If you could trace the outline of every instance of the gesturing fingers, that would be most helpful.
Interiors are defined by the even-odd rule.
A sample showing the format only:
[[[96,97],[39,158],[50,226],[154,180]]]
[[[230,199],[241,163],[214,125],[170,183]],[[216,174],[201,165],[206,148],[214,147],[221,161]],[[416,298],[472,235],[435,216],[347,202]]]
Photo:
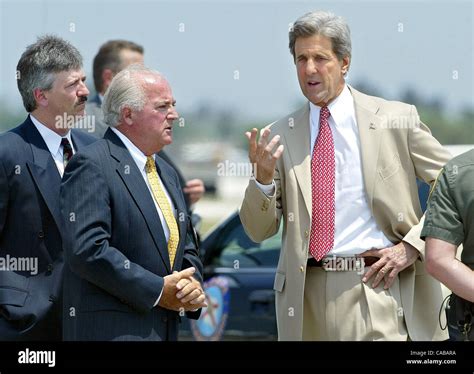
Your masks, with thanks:
[[[268,143],[268,139],[271,132],[270,129],[266,128],[262,128],[260,132],[260,137],[257,144],[257,155],[259,156],[263,156],[263,154]]]
[[[246,132],[245,134],[248,140],[249,144],[249,159],[251,163],[255,163],[256,159],[257,147],[256,139],[258,131],[256,128],[252,128],[251,132]]]
[[[277,160],[281,157],[284,149],[283,145],[279,145],[280,135],[270,138],[271,131],[269,127],[266,127],[260,130],[260,135],[258,141],[257,140],[258,130],[254,128],[251,132],[246,132],[245,134],[249,142],[249,159],[252,165],[255,178],[259,183],[266,185],[271,184],[274,174]]]
[[[275,161],[279,159],[284,150],[284,145],[279,145],[279,147],[277,149],[273,154],[273,156],[272,156]]]
[[[265,146],[264,151],[264,155],[271,155],[274,148],[279,141],[281,136],[277,135],[272,138],[272,140]]]

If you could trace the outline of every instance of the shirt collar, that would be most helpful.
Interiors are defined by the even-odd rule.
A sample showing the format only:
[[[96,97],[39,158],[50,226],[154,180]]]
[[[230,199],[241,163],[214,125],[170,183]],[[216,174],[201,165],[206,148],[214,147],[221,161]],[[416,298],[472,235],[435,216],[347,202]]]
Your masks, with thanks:
[[[355,112],[353,98],[347,85],[345,84],[343,89],[339,96],[334,99],[328,106],[328,108],[334,121],[337,126],[343,126],[349,123],[345,120],[349,117],[355,117]],[[317,106],[310,102],[310,112],[313,123],[317,124],[319,123],[319,119],[321,107]]]
[[[44,125],[32,115],[30,113],[30,118],[33,123],[42,137],[48,149],[52,155],[57,155],[60,150],[61,145],[61,141],[63,137],[58,134]],[[69,141],[74,151],[71,135],[71,131],[69,131],[65,136]]]
[[[147,156],[135,145],[132,142],[128,137],[114,127],[109,127],[120,139],[124,144],[127,149],[131,155],[140,171],[144,171],[147,160]],[[154,153],[152,156],[154,160],[155,158]]]

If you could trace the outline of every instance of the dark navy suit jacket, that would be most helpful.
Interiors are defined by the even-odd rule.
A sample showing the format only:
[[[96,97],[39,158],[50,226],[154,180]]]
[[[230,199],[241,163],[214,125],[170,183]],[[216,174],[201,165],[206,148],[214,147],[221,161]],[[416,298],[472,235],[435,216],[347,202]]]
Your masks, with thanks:
[[[62,223],[59,206],[60,175],[53,159],[42,137],[28,116],[24,123],[14,129],[0,135],[0,256],[3,260],[12,264],[13,259],[23,262],[23,267],[14,271],[4,266],[0,269],[0,340],[61,340],[61,288],[63,268],[62,242],[60,233]],[[76,151],[93,142],[95,138],[76,130],[72,130],[72,140]],[[36,261],[37,261],[37,275],[34,266]]]
[[[166,240],[154,202],[140,171],[129,152],[119,138],[109,129],[103,138],[77,153],[67,166],[61,187],[61,209],[67,230],[63,232],[64,247],[67,265],[64,287],[64,340],[176,340],[180,313],[153,306],[164,285],[164,276],[191,266],[196,267],[195,277],[201,281],[202,265],[199,258],[195,235],[189,218],[178,178],[173,168],[160,158],[156,158],[157,171],[175,205],[180,238],[173,269],[170,264]],[[187,314],[192,318],[198,318],[200,311]]]

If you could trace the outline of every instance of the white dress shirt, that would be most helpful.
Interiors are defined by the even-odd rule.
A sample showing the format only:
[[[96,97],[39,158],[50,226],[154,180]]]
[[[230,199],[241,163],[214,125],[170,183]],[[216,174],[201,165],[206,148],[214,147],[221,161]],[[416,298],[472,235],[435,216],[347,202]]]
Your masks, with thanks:
[[[32,115],[30,113],[30,118],[45,142],[47,147],[51,154],[61,176],[62,178],[64,171],[63,147],[61,145],[61,141],[63,137],[65,137],[68,139],[72,149],[74,155],[75,151],[71,137],[71,133],[69,130],[66,135],[62,137],[61,136],[44,125],[39,121]]]
[[[137,147],[131,142],[129,138],[115,128],[110,127],[113,132],[117,135],[124,144],[131,155],[141,173],[142,176],[154,201],[155,207],[159,215],[162,225],[166,240],[168,242],[170,234],[168,226],[161,210],[153,195],[146,173],[145,165],[146,167],[147,156]],[[171,198],[161,180],[160,176],[158,174],[158,178],[162,188],[164,191],[169,203],[172,210],[173,211],[176,219],[176,214],[173,202]],[[155,159],[155,155],[151,156]]]
[[[340,95],[327,106],[330,112],[329,124],[333,137],[335,152],[335,228],[334,247],[327,255],[344,256],[355,255],[372,248],[382,248],[393,245],[377,225],[368,204],[364,184],[361,159],[361,148],[353,98],[346,85]],[[310,103],[310,122],[311,156],[319,129],[319,123],[320,107]],[[271,185],[264,186],[257,182],[262,191],[270,197],[275,193],[274,181]]]
[[[127,149],[131,155],[137,166],[140,171],[143,178],[153,199],[155,206],[159,216],[167,243],[169,242],[170,232],[168,226],[161,210],[153,195],[153,193],[147,177],[146,172],[145,165],[146,167],[147,156],[137,147],[131,142],[129,138],[113,127],[109,127],[120,139],[124,144]],[[158,173],[158,179],[171,207],[172,211],[176,215],[173,202],[169,195]],[[163,291],[162,289],[159,296],[154,305],[154,306],[158,305],[160,299]],[[155,159],[155,155],[151,156]]]

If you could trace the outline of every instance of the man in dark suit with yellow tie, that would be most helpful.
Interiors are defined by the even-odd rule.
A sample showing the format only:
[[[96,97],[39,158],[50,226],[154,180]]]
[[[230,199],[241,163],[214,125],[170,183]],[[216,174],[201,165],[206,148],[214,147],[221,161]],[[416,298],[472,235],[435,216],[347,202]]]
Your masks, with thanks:
[[[132,64],[144,64],[144,47],[136,43],[126,40],[119,39],[115,40],[110,40],[101,45],[98,52],[95,56],[93,62],[93,71],[94,83],[97,94],[89,100],[86,105],[86,112],[92,121],[80,123],[78,127],[99,138],[103,137],[108,128],[103,116],[102,109],[103,98],[114,76],[123,69]],[[174,168],[180,180],[180,184],[183,186],[184,197],[188,208],[188,212],[192,214],[192,206],[201,199],[205,191],[204,182],[199,179],[192,179],[187,181],[178,167],[163,149],[158,156],[162,158]]]
[[[95,141],[93,137],[76,130],[69,130],[76,120],[84,115],[84,108],[89,92],[84,82],[85,78],[82,68],[82,57],[76,48],[61,38],[45,35],[28,47],[19,60],[17,68],[18,85],[28,117],[22,124],[0,136],[0,258],[3,265],[0,269],[0,340],[61,340],[61,319],[62,315],[61,296],[62,277],[64,264],[62,250],[61,229],[62,221],[59,208],[59,189],[64,168],[74,152]]]
[[[191,318],[198,318],[202,307],[206,305],[202,286],[202,266],[198,253],[196,236],[190,221],[178,177],[172,167],[155,154],[172,142],[173,122],[178,116],[170,86],[162,75],[139,65],[131,65],[115,76],[104,98],[103,107],[105,122],[110,126],[103,138],[76,155],[67,167],[61,189],[61,209],[66,229],[64,237],[66,260],[70,268],[65,279],[64,340],[176,340],[180,315],[186,314]]]

